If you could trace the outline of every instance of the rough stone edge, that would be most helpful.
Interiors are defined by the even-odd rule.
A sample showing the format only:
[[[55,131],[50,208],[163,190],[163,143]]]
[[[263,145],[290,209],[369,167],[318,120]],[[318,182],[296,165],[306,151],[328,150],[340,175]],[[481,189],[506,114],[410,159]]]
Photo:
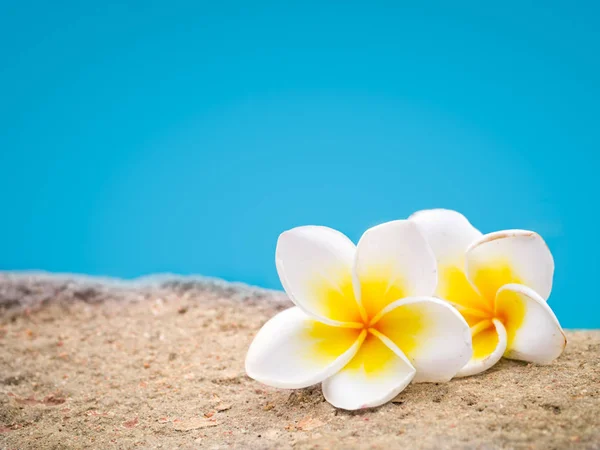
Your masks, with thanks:
[[[257,299],[283,305],[290,302],[283,292],[261,288],[238,282],[229,282],[221,279],[196,275],[185,276],[165,273],[144,276],[130,280],[108,277],[98,277],[78,274],[52,273],[41,271],[0,271],[0,314],[17,314],[26,310],[32,310],[51,304],[61,304],[79,301],[87,303],[99,303],[109,300],[134,302],[143,300],[158,292],[194,295],[206,294],[243,301],[253,299]]]

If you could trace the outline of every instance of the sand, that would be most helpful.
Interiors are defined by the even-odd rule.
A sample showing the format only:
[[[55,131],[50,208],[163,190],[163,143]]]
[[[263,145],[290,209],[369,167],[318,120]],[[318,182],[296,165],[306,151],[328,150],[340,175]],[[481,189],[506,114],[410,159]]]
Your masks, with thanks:
[[[211,280],[147,279],[132,284],[34,274],[0,274],[0,449],[224,448],[321,449],[454,448],[600,448],[600,331],[569,331],[566,352],[549,367],[505,360],[484,374],[441,384],[412,384],[391,403],[376,409],[354,412],[338,411],[324,400],[319,386],[293,391],[268,388],[246,377],[242,361],[253,335],[267,319],[290,304],[282,293]]]

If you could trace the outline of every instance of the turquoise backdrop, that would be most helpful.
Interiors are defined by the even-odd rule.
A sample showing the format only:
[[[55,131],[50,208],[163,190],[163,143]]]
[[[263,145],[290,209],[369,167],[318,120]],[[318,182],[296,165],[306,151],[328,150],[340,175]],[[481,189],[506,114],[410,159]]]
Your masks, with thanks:
[[[599,275],[598,184],[600,137],[600,8],[597,2],[506,1],[501,2],[347,2],[209,2],[197,1],[141,2],[5,1],[0,3],[0,191],[2,198],[0,229],[0,270],[35,269],[128,277],[158,272],[210,275],[280,289],[273,259],[278,233],[300,224],[323,224],[342,230],[355,241],[368,226],[403,217],[421,208],[442,207],[460,210],[484,232],[508,228],[534,229],[545,237],[556,259],[555,287],[550,302],[565,327],[600,327],[600,304],[595,295]]]

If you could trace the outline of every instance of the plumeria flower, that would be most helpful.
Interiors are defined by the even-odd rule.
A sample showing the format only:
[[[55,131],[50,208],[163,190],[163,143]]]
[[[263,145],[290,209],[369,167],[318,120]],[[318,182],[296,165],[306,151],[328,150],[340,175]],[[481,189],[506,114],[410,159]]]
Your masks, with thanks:
[[[549,364],[562,353],[566,344],[566,338],[556,317],[546,302],[551,292],[554,268],[553,258],[545,242],[538,234],[531,231],[517,230],[500,231],[484,235],[472,226],[462,214],[450,210],[436,209],[417,212],[410,217],[427,239],[437,258],[439,279],[436,295],[454,305],[471,327],[473,346],[473,356],[457,376],[467,376],[482,372],[494,365],[502,357],[542,364]]]
[[[276,267],[285,291],[296,306],[277,314],[262,327],[249,348],[246,361],[246,370],[249,376],[267,385],[280,388],[303,388],[321,382],[324,396],[333,406],[349,410],[378,406],[392,399],[412,381],[449,381],[472,355],[469,326],[455,309],[443,301],[432,297],[437,283],[436,260],[430,248],[414,223],[405,220],[386,223],[367,230],[356,247],[344,234],[329,228],[317,226],[298,227],[280,234],[276,251]]]

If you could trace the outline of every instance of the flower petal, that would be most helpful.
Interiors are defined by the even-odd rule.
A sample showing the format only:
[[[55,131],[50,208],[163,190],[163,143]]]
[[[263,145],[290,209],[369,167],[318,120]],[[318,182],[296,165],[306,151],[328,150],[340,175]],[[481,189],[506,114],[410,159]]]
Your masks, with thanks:
[[[282,388],[302,388],[320,382],[338,371],[348,363],[357,352],[366,334],[365,330],[329,326],[313,319],[297,307],[293,307],[279,313],[268,321],[259,331],[249,349],[246,359],[246,372],[250,377],[267,385]]]
[[[463,377],[477,374],[486,370],[493,366],[501,359],[506,348],[507,338],[506,331],[502,323],[496,319],[484,320],[471,328],[475,334],[472,338],[473,352],[473,356],[465,366],[458,372],[457,377]]]
[[[464,256],[467,249],[473,242],[482,236],[481,232],[472,226],[465,216],[456,211],[444,209],[432,209],[419,211],[410,216],[409,219],[417,224],[421,232],[427,240],[431,247],[439,264],[464,267]]]
[[[276,257],[276,264],[279,276],[285,291],[294,303],[308,314],[325,323],[332,325],[340,325],[346,322],[361,322],[361,315],[354,294],[352,278],[352,268],[357,247],[343,234],[330,228],[317,226],[304,226],[292,229],[281,234],[277,242]]]
[[[437,281],[436,261],[431,250],[415,223],[405,220],[399,220],[385,223],[374,227],[365,232],[358,243],[356,256],[355,273],[360,283],[360,293],[357,297],[366,311],[368,317],[373,317],[389,304],[401,298],[418,295],[433,295]]]
[[[543,239],[536,232],[521,230],[506,230],[485,235],[471,245],[467,251],[466,260],[467,276],[485,298],[494,299],[499,289],[506,284],[513,283],[523,284],[535,290],[542,298],[547,299],[551,292],[554,269],[554,261],[549,249]]]
[[[343,369],[323,382],[323,393],[325,397],[333,406],[348,410],[353,410],[379,406],[391,400],[401,392],[410,382],[415,374],[415,370],[408,360],[394,344],[385,338],[369,333],[357,354]]]
[[[483,297],[475,287],[471,283],[467,277],[463,269],[457,266],[448,266],[438,265],[439,282],[435,295],[453,304],[463,315],[467,314],[484,317],[489,317],[493,309],[493,299],[491,300]]]
[[[500,289],[496,298],[496,314],[503,319],[507,332],[507,347],[504,357],[542,364],[548,364],[561,355],[566,345],[566,338],[554,313],[545,301],[534,291],[526,286],[515,284],[509,284]]]
[[[444,301],[429,297],[414,297],[400,300],[391,304],[382,311],[381,316],[373,326],[402,350],[417,371],[414,381],[425,382],[437,382],[448,381],[462,368],[472,355],[470,329],[457,310]]]
[[[456,211],[443,209],[430,209],[416,212],[408,219],[416,223],[430,245],[436,257],[438,265],[438,282],[435,295],[454,304],[462,309],[480,311],[492,312],[492,302],[487,302],[471,284],[465,276],[465,253],[471,244],[482,236],[481,232],[472,226],[466,217]]]

